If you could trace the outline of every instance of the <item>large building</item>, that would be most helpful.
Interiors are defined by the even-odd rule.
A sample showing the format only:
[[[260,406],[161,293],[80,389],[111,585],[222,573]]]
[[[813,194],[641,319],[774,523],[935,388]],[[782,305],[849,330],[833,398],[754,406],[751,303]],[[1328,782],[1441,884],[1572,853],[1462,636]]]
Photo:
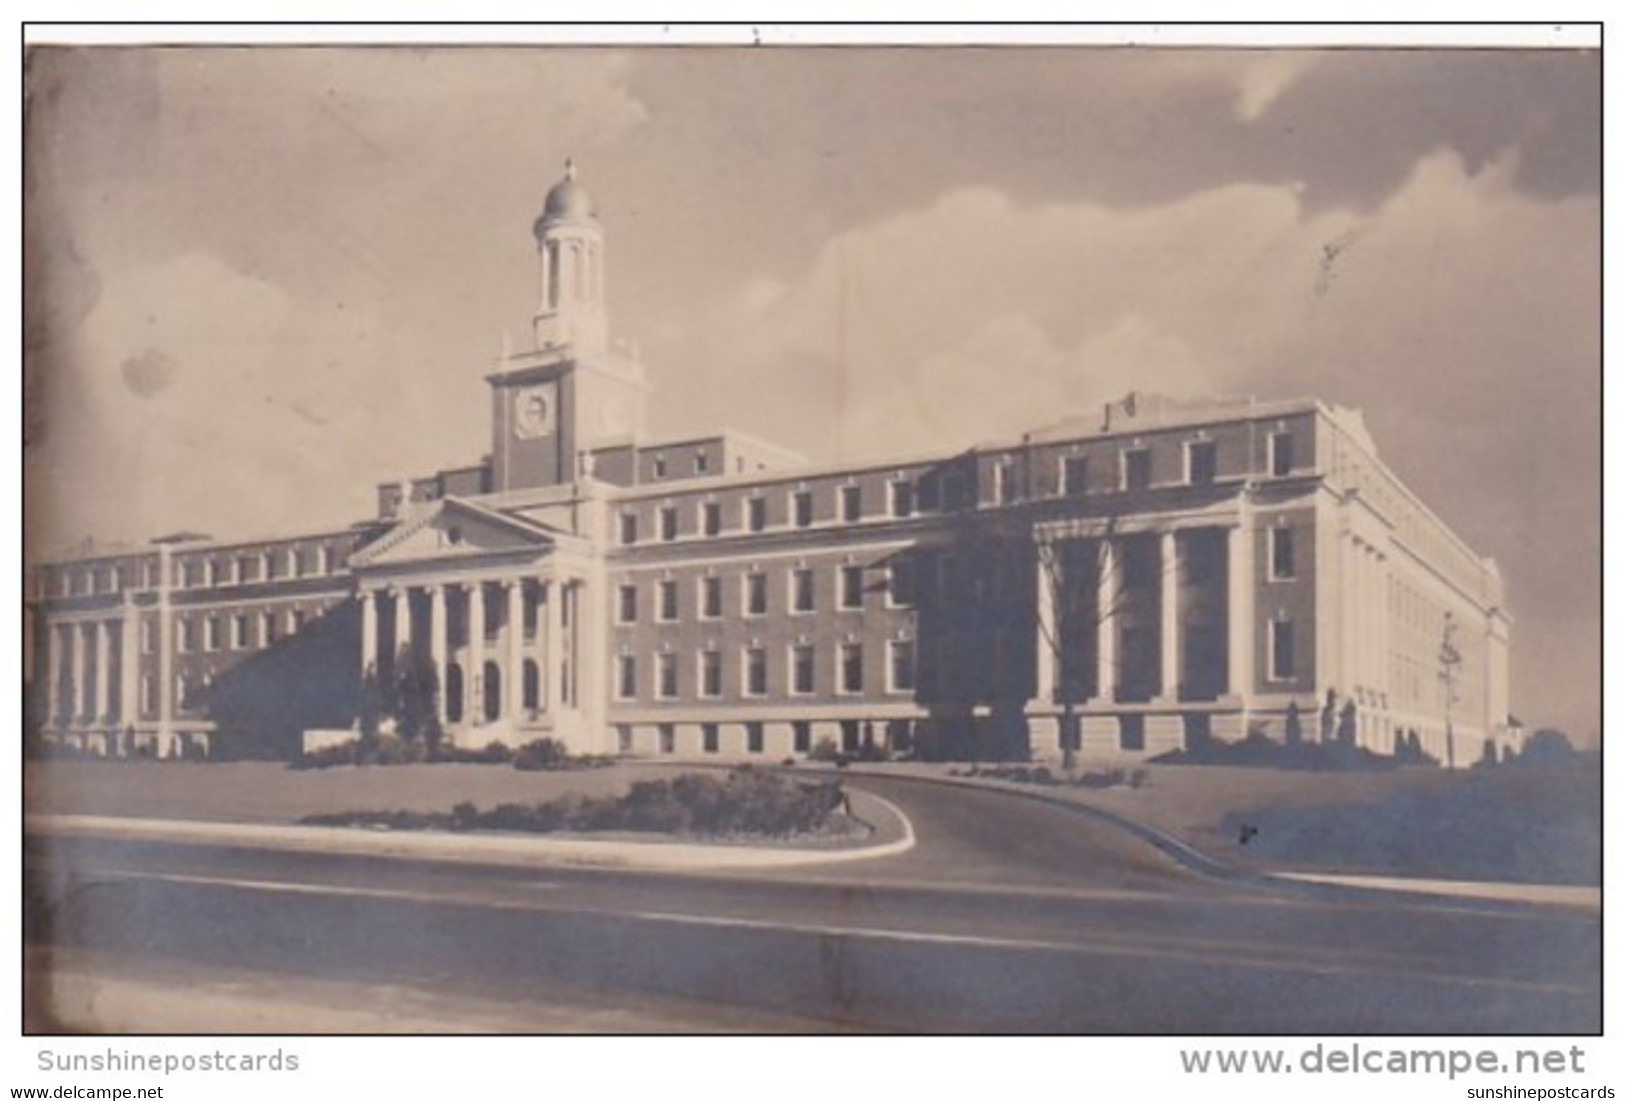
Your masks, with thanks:
[[[379,486],[377,515],[347,528],[241,542],[178,534],[130,551],[39,562],[30,573],[35,727],[44,741],[96,753],[215,756],[297,751],[306,732],[354,729],[367,692],[429,667],[445,735],[461,746],[556,736],[581,752],[776,759],[873,741],[932,753],[1053,756],[1075,735],[1084,754],[1150,755],[1215,738],[1344,739],[1384,754],[1419,748],[1445,764],[1468,765],[1507,736],[1509,618],[1496,565],[1470,549],[1383,465],[1358,413],[1312,400],[1183,403],[1137,394],[1064,424],[946,454],[859,465],[809,466],[777,447],[733,432],[656,441],[644,429],[651,384],[634,356],[608,338],[604,306],[606,240],[591,197],[569,168],[533,226],[538,262],[532,349],[502,358],[488,376],[492,445],[485,461]]]

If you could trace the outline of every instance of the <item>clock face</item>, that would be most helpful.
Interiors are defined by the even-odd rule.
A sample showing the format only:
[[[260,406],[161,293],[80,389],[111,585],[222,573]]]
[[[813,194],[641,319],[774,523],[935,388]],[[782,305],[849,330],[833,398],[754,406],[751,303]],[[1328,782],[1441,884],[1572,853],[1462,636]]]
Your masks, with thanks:
[[[513,422],[515,435],[521,438],[533,438],[553,432],[555,417],[553,397],[550,388],[538,387],[519,391],[514,398],[514,413]]]

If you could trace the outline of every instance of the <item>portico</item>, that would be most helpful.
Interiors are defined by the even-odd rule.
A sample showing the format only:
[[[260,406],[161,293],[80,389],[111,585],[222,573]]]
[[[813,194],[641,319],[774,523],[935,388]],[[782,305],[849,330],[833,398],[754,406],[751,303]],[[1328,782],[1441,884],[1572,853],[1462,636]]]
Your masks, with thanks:
[[[449,498],[425,509],[422,514],[352,558],[360,617],[360,668],[377,686],[400,685],[413,675],[428,680],[441,726],[451,743],[476,747],[494,740],[516,745],[545,734],[578,730],[582,725],[580,609],[590,581],[590,558],[572,539],[535,522]]]

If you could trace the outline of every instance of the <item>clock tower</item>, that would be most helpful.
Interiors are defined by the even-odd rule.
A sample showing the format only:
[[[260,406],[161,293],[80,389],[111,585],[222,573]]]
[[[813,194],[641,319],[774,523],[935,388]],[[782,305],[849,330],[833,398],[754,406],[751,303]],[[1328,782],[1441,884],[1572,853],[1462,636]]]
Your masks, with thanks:
[[[631,356],[610,346],[604,301],[606,240],[593,197],[577,179],[574,162],[567,160],[563,179],[550,189],[532,229],[539,263],[531,330],[534,343],[530,350],[502,357],[496,372],[488,376],[493,398],[492,474],[494,491],[548,486],[575,480],[587,454],[600,447],[636,440],[644,431],[647,387],[642,366]]]

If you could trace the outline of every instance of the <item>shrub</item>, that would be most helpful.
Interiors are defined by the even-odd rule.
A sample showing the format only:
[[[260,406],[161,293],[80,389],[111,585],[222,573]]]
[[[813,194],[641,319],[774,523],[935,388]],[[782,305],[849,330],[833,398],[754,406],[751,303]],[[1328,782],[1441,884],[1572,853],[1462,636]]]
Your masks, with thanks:
[[[514,751],[507,745],[499,741],[492,741],[479,748],[464,748],[442,743],[438,746],[433,755],[434,761],[446,763],[499,764],[510,763],[514,757]]]
[[[357,764],[360,742],[350,741],[324,747],[312,752],[305,753],[290,763],[290,768],[298,770],[309,770]]]
[[[810,760],[825,762],[833,762],[843,759],[844,755],[834,740],[826,736],[819,739],[813,746],[807,755]]]
[[[397,829],[499,830],[515,832],[592,831],[618,830],[680,834],[784,836],[815,831],[827,825],[832,812],[844,803],[839,782],[805,783],[746,768],[735,769],[724,779],[708,774],[685,774],[670,780],[638,781],[620,799],[593,799],[573,792],[537,805],[502,804],[484,813],[467,801],[457,804],[449,814],[406,811],[356,811],[306,816],[306,824]]]
[[[555,770],[563,767],[569,756],[567,749],[561,741],[550,737],[543,737],[527,743],[519,748],[513,755],[513,764],[516,769],[523,771],[534,771]]]

